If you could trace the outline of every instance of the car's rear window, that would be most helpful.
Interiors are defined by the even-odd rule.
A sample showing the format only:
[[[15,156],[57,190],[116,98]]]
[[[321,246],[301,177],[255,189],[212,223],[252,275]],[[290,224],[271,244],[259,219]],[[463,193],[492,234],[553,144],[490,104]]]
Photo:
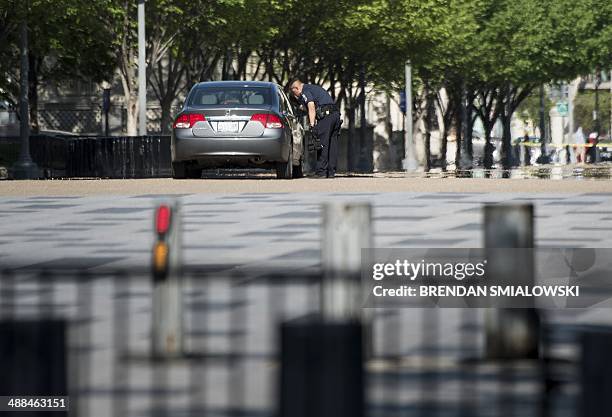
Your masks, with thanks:
[[[251,105],[272,105],[272,95],[269,87],[220,86],[211,87],[201,87],[196,89],[189,102],[189,106],[244,105],[248,106]]]

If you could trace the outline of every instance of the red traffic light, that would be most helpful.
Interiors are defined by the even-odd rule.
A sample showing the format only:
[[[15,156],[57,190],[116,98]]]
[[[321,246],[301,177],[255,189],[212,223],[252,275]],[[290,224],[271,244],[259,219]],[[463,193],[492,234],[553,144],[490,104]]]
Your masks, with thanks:
[[[168,206],[163,204],[157,207],[156,214],[156,220],[155,222],[156,226],[156,230],[158,234],[164,234],[168,232],[171,222],[171,208]]]

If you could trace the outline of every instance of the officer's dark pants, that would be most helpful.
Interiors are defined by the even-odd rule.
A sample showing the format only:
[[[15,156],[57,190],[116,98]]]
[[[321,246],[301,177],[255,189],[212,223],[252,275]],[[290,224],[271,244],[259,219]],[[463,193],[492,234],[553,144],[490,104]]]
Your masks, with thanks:
[[[318,121],[317,125],[317,129],[320,140],[321,141],[322,149],[317,152],[316,175],[332,177],[335,175],[338,155],[338,140],[340,125],[340,112],[335,112]]]

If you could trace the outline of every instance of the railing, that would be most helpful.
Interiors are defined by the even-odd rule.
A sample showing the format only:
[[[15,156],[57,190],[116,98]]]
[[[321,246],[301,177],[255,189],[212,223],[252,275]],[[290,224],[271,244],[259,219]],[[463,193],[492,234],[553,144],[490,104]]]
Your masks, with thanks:
[[[361,360],[360,327],[338,324],[330,329],[319,317],[321,275],[281,271],[237,272],[188,271],[183,275],[184,353],[169,359],[155,357],[151,349],[153,283],[144,271],[124,270],[97,272],[72,270],[3,270],[1,277],[2,324],[13,323],[13,336],[37,341],[41,344],[25,344],[4,355],[3,392],[33,395],[69,395],[72,416],[120,415],[167,416],[184,415],[229,415],[278,416],[306,415],[308,408],[327,416],[335,398],[342,398],[348,410],[362,407],[359,415],[380,416],[410,415],[414,416],[462,415],[477,416],[552,416],[552,409],[562,407],[565,415],[577,416],[578,363],[550,363],[544,360],[489,362],[481,360],[482,315],[477,310],[376,309],[372,317],[371,356]],[[546,334],[552,349],[562,331],[548,325]],[[10,358],[18,358],[13,367],[5,367]],[[34,392],[31,385],[18,385],[24,381],[35,381]],[[36,367],[22,366],[24,359]],[[341,408],[335,415],[348,416]]]
[[[368,205],[326,206],[322,246],[326,252],[321,269],[303,270],[280,267],[244,270],[227,265],[193,266],[170,262],[180,252],[179,219],[179,210],[171,205],[156,210],[155,236],[166,250],[153,251],[153,268],[114,268],[91,265],[63,265],[41,264],[28,267],[4,265],[0,270],[0,357],[3,373],[0,383],[0,395],[69,395],[71,416],[351,416],[493,416],[498,417],[596,416],[608,404],[610,331],[560,324],[541,314],[535,327],[530,314],[501,310],[491,317],[491,309],[380,308],[364,310],[350,302],[357,254],[371,232]],[[533,246],[533,210],[528,206],[494,206],[485,209],[485,241],[488,248]],[[527,323],[533,330],[517,351],[507,320]]]

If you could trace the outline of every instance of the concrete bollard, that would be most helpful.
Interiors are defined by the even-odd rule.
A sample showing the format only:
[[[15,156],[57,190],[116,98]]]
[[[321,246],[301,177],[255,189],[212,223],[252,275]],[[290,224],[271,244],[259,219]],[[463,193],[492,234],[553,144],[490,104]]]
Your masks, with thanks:
[[[533,252],[534,242],[533,205],[485,205],[484,210],[484,239],[488,262],[487,271],[491,278],[503,284],[512,283],[516,285],[534,285],[534,263]],[[501,308],[499,309],[487,309],[485,317],[485,354],[487,359],[514,359],[537,358],[539,354],[540,319],[537,311],[533,308]],[[517,252],[518,259],[508,259],[504,248],[523,248],[527,250]]]
[[[181,272],[182,261],[181,256],[181,224],[180,211],[178,201],[159,204],[156,208],[154,222],[155,240],[152,257],[153,298],[152,331],[152,356],[163,358],[176,357],[183,354],[183,324]]]
[[[329,203],[324,206],[322,238],[322,261],[324,277],[321,287],[321,309],[322,317],[326,320],[342,320],[359,319],[361,315],[360,284],[361,256],[361,249],[372,247],[371,212],[371,207],[369,203]]]

